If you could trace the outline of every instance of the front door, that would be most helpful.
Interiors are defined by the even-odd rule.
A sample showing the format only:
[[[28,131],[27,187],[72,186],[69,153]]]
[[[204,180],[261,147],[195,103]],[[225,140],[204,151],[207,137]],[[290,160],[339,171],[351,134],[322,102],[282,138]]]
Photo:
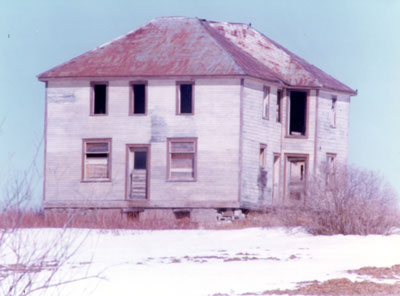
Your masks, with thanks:
[[[129,175],[130,182],[129,183],[129,192],[128,197],[131,199],[147,199],[147,191],[148,191],[147,187],[148,181],[147,183],[148,173],[148,147],[131,147],[129,155],[130,156]]]

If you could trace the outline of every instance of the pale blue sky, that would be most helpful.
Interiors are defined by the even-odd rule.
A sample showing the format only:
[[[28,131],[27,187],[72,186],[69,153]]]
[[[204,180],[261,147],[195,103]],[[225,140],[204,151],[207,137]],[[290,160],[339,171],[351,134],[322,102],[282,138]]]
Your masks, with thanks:
[[[79,0],[60,1],[56,0],[0,0],[0,122],[4,121],[0,133],[0,177],[22,170],[29,165],[37,148],[41,143],[43,136],[44,108],[44,84],[37,81],[36,75],[71,58],[128,32],[159,16],[184,16],[204,18],[212,20],[249,23],[269,37],[351,87],[358,90],[358,96],[354,97],[351,103],[350,136],[350,163],[382,172],[400,192],[400,117],[398,113],[400,109],[400,0],[387,0],[297,1],[293,0],[265,1],[171,0],[165,1],[145,0],[123,0],[119,1]],[[39,170],[42,174],[43,154],[41,146],[37,161]],[[41,186],[37,186],[37,200],[40,200]]]

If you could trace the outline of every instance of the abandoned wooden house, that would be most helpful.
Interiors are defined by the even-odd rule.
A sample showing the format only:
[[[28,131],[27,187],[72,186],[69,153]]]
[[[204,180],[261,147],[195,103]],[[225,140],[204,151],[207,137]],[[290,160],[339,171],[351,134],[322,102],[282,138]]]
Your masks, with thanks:
[[[46,84],[44,191],[43,207],[47,211],[58,209],[104,209],[145,213],[151,211],[188,212],[193,220],[227,210],[260,209],[276,205],[289,205],[303,200],[305,181],[316,172],[319,164],[325,161],[346,162],[348,149],[349,102],[355,91],[268,38],[247,24],[208,21],[203,19],[180,17],[164,17],[152,20],[138,29],[49,70],[37,77]]]

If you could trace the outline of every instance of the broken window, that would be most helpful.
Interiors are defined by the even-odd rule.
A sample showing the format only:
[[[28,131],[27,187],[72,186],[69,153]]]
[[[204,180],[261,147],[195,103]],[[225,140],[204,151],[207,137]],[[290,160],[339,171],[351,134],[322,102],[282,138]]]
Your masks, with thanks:
[[[269,95],[270,89],[268,87],[264,87],[263,98],[263,115],[262,115],[264,119],[269,119]]]
[[[92,115],[106,115],[107,113],[107,84],[103,83],[96,83],[91,87],[93,88],[92,109],[91,111]]]
[[[336,111],[337,97],[335,96],[333,96],[331,100],[331,104],[330,117],[330,123],[331,127],[336,127]]]
[[[277,98],[276,115],[276,122],[281,122],[281,108],[282,94],[282,90],[278,90],[277,93]]]
[[[307,159],[304,157],[288,157],[289,171],[289,195],[291,199],[297,200],[301,200],[305,190],[305,182],[307,173],[306,168]]]
[[[146,84],[144,83],[133,83],[132,86],[132,101],[131,114],[135,115],[146,114]]]
[[[332,153],[327,153],[326,156],[326,161],[329,166],[332,166],[334,163],[335,157],[336,159],[336,154]]]
[[[259,162],[260,168],[265,169],[266,167],[266,148],[267,148],[265,144],[261,144],[260,146],[259,157]]]
[[[110,158],[111,144],[111,140],[97,140],[84,140],[84,159],[83,180],[110,180]]]
[[[307,92],[303,91],[290,91],[290,98],[289,121],[289,135],[298,136],[306,136],[307,110]]]
[[[178,115],[179,114],[193,114],[193,104],[193,83],[179,83],[178,86],[177,110]]]
[[[196,179],[196,151],[197,143],[196,139],[189,139],[183,138],[181,139],[168,139],[168,179],[176,181],[182,180],[183,181]]]

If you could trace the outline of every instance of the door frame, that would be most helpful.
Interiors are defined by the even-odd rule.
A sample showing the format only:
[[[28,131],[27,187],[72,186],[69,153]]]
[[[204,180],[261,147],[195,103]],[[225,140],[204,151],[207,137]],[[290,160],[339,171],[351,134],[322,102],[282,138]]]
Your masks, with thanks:
[[[146,199],[144,200],[150,200],[150,187],[151,165],[151,145],[149,144],[126,144],[125,173],[125,200],[133,200],[128,198],[128,195],[130,183],[129,180],[130,180],[129,175],[129,162],[133,159],[130,159],[130,152],[136,148],[146,148],[147,150],[147,160],[146,158],[147,163],[146,188]]]
[[[273,153],[273,161],[272,168],[273,172],[272,177],[272,202],[273,204],[278,202],[280,198],[281,186],[281,154],[279,153]],[[275,160],[277,157],[278,165],[278,175],[277,173],[278,180],[276,188],[275,187],[275,177],[276,173],[275,168]]]
[[[290,158],[304,158],[305,160],[305,178],[304,182],[305,186],[305,192],[307,189],[307,183],[309,176],[309,154],[288,153],[284,153],[284,177],[283,198],[283,204],[287,203],[285,202],[290,202],[289,193],[290,195],[289,184],[289,180],[290,176],[287,176],[288,170],[288,163]]]

